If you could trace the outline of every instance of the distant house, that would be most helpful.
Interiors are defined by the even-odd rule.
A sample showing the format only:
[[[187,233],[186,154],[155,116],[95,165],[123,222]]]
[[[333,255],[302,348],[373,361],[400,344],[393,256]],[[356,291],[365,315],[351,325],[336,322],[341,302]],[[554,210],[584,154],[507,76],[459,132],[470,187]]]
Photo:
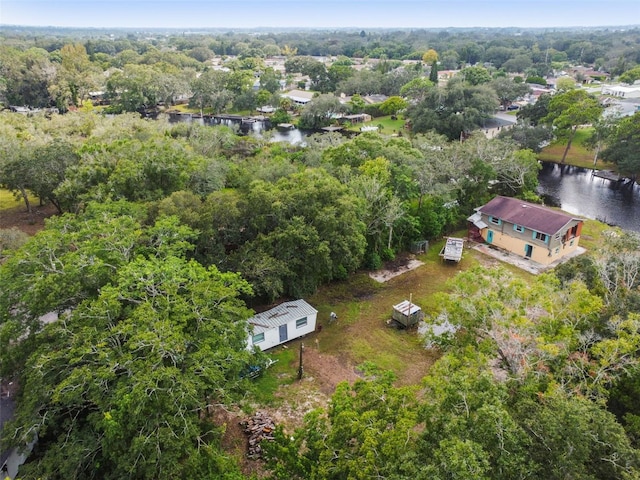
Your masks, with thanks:
[[[368,122],[372,121],[371,115],[364,113],[360,113],[358,114],[344,115],[338,119],[339,123],[344,124],[342,123],[348,122],[352,124]]]
[[[497,196],[485,205],[476,209],[476,213],[469,217],[469,237],[474,240],[482,241],[542,264],[547,265],[576,250],[579,242],[583,221],[561,212],[538,205],[513,198]]]
[[[301,90],[291,90],[291,91],[281,94],[281,97],[288,98],[295,104],[298,105],[303,106],[310,102],[313,98],[315,94],[314,92]]]
[[[383,103],[385,101],[389,98],[387,95],[381,94],[372,94],[363,96],[362,97],[365,103],[370,105]]]
[[[315,331],[317,316],[317,310],[303,300],[298,300],[283,303],[274,308],[251,317],[248,322],[252,330],[249,335],[247,348],[251,349],[256,345],[263,351]]]
[[[624,86],[618,85],[614,86],[610,85],[603,85],[601,91],[602,95],[609,95],[621,98],[640,98],[640,86]]]

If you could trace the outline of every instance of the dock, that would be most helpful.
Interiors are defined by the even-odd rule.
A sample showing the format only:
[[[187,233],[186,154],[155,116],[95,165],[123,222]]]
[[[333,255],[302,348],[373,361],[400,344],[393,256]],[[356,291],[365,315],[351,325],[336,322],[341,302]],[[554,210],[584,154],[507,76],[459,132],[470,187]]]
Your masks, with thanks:
[[[626,179],[623,177],[621,177],[616,173],[612,171],[608,170],[593,170],[592,172],[592,176],[609,180],[617,182],[623,181]]]

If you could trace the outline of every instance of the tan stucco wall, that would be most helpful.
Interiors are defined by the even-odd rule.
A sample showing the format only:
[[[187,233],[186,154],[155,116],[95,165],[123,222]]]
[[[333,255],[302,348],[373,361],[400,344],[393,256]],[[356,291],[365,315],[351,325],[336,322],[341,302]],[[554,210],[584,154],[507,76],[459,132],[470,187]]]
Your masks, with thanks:
[[[493,231],[493,238],[491,244],[525,258],[525,246],[530,244],[533,248],[531,256],[531,260],[544,265],[548,265],[565,255],[577,249],[580,237],[576,237],[562,245],[551,248],[551,256],[549,246],[541,242],[537,242],[533,240],[524,240],[520,238],[516,238],[500,231],[490,228],[482,229],[482,238],[487,241],[489,230]]]

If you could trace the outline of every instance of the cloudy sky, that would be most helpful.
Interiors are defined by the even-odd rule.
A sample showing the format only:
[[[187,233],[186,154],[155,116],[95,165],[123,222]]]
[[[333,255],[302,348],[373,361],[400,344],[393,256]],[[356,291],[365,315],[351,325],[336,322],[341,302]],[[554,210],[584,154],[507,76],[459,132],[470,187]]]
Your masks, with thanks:
[[[167,27],[196,29],[200,27],[246,28],[261,27],[360,27],[365,28],[388,27],[420,28],[457,27],[509,27],[614,26],[640,24],[640,0],[369,0],[176,0],[0,0],[0,24],[11,25],[88,27]]]

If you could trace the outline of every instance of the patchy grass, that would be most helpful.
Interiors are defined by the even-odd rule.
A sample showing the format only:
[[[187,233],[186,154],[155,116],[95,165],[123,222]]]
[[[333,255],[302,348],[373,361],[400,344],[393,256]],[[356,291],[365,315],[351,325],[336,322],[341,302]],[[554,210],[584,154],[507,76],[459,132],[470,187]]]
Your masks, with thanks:
[[[593,160],[595,152],[589,149],[584,144],[593,131],[593,128],[584,128],[577,131],[565,161],[566,164],[593,169],[611,169],[614,165],[605,163],[601,159],[594,165]],[[555,142],[545,148],[538,155],[538,159],[542,161],[547,161],[556,163],[560,163],[566,146],[566,141]]]
[[[400,384],[417,384],[426,373],[435,359],[435,353],[425,350],[415,329],[401,330],[388,325],[393,305],[410,298],[427,313],[437,307],[433,303],[434,294],[447,289],[447,282],[459,272],[477,263],[476,252],[466,250],[462,261],[458,264],[443,263],[438,254],[443,244],[443,240],[431,244],[428,252],[417,257],[425,264],[381,284],[371,279],[367,272],[361,272],[344,281],[322,287],[315,295],[307,300],[319,310],[318,323],[323,327],[319,334],[322,353],[341,356],[344,362],[356,366],[366,361],[372,362],[382,368],[393,371],[397,375]],[[329,324],[329,315],[332,310],[338,314],[338,321]]]
[[[589,251],[596,249],[601,248],[604,241],[603,232],[610,230],[620,230],[616,227],[612,227],[596,220],[585,219],[580,239],[580,243],[579,245],[585,248]]]
[[[0,210],[12,209],[17,207],[24,206],[24,202],[22,199],[16,200],[15,196],[9,191],[4,189],[0,189]],[[31,202],[38,202],[37,197],[30,196],[29,198]]]
[[[272,359],[278,361],[260,375],[255,381],[255,389],[252,396],[255,402],[261,405],[273,405],[278,399],[275,393],[281,385],[287,385],[292,383],[296,378],[292,372],[295,372],[294,364],[297,359],[297,350],[293,348],[281,348],[274,351],[269,355]]]

